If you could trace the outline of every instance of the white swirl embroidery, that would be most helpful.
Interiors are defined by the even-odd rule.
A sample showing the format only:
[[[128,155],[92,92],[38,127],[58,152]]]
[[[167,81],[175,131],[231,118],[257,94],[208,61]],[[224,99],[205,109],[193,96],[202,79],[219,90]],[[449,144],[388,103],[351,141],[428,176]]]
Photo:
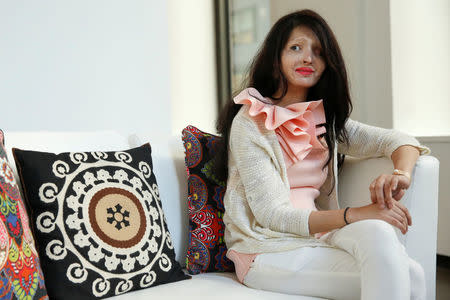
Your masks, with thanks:
[[[163,253],[159,261],[159,265],[161,269],[162,270],[166,272],[169,271],[172,266],[171,262],[167,255],[164,253]]]
[[[139,169],[142,173],[145,178],[149,178],[151,175],[151,169],[149,165],[145,162],[141,161],[139,164]]]
[[[83,162],[87,161],[88,157],[88,155],[86,153],[82,152],[72,152],[74,153],[70,153],[69,156],[72,162],[76,164],[79,164]]]
[[[110,282],[107,280],[103,278],[98,278],[94,280],[92,286],[92,290],[93,294],[97,297],[100,297],[106,294],[110,289]]]
[[[64,246],[63,242],[58,240],[53,240],[47,244],[46,249],[46,253],[48,257],[54,260],[59,260],[64,259],[67,254],[66,248]]]
[[[58,192],[58,188],[55,184],[51,183],[43,183],[39,189],[39,197],[42,202],[46,203],[50,203],[54,202],[57,197]]]
[[[95,159],[99,160],[103,159],[104,160],[108,158],[108,157],[107,153],[98,151],[94,152],[91,152],[91,154]]]
[[[116,152],[115,154],[115,158],[120,161],[127,163],[130,163],[132,160],[132,158],[130,154],[125,152]]]
[[[46,233],[48,233],[52,232],[55,228],[55,217],[53,213],[47,211],[42,213],[37,217],[36,222],[37,227],[39,231]]]
[[[88,275],[88,271],[81,265],[78,263],[72,263],[68,268],[66,274],[67,278],[71,281],[75,283],[81,283],[85,281]]]
[[[144,275],[141,279],[140,284],[141,287],[145,288],[150,286],[155,282],[156,278],[156,274],[154,271],[150,271],[149,273]]]
[[[55,162],[54,162],[52,166],[52,170],[56,177],[63,178],[69,173],[70,169],[69,166],[66,162],[59,160]]]
[[[128,280],[124,280],[120,282],[119,282],[116,287],[115,292],[116,295],[122,294],[126,292],[130,291],[133,286],[133,285],[132,281]]]

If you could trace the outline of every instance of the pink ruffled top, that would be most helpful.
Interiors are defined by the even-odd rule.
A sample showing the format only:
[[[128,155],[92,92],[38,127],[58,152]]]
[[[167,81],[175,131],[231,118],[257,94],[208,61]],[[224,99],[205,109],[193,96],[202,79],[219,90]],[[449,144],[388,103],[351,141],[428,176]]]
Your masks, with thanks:
[[[274,105],[270,99],[262,96],[255,88],[247,88],[234,98],[234,103],[249,105],[249,115],[254,118],[262,118],[267,129],[275,131],[284,157],[290,189],[290,201],[295,208],[302,209],[308,208],[317,211],[314,201],[320,194],[319,190],[327,178],[328,167],[322,168],[328,157],[328,149],[324,137],[318,137],[326,132],[325,126],[315,126],[326,122],[322,100],[295,103],[284,107]],[[225,255],[234,262],[237,276],[241,284],[252,262],[258,254],[245,254],[231,250]],[[323,232],[314,234],[314,238],[319,238],[327,232]]]

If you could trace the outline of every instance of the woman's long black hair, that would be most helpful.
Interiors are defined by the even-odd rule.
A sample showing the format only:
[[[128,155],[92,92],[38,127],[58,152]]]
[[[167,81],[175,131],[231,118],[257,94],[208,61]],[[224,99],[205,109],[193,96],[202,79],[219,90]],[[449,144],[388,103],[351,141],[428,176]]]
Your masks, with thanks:
[[[326,67],[318,83],[309,89],[306,101],[323,99],[324,108],[327,122],[325,138],[329,151],[328,159],[323,168],[329,163],[334,152],[335,140],[348,143],[348,134],[345,130],[344,125],[352,110],[352,105],[349,92],[349,87],[346,69],[342,55],[336,39],[332,31],[324,19],[313,10],[301,10],[289,14],[278,20],[270,30],[257,54],[254,58],[242,87],[255,87],[263,97],[270,97],[277,101],[287,94],[287,81],[281,70],[281,54],[293,29],[299,26],[305,26],[309,28],[315,33],[321,44]],[[216,126],[222,137],[222,143],[218,145],[215,160],[216,175],[222,180],[226,181],[228,176],[228,155],[229,135],[232,122],[242,105],[236,104],[231,99],[221,111]],[[345,156],[338,153],[338,168],[341,169]],[[281,88],[282,94],[277,100],[272,97]],[[335,125],[335,136],[333,132],[333,121]]]

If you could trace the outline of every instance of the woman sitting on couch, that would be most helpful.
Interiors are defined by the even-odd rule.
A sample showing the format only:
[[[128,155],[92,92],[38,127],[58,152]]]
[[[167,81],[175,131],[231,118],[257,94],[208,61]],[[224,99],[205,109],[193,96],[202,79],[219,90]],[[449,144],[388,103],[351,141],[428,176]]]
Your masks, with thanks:
[[[352,108],[345,65],[335,36],[323,18],[311,10],[302,10],[284,16],[272,27],[251,66],[246,86],[222,112],[217,126],[225,142],[218,156],[218,172],[227,182],[224,204],[225,241],[228,248],[227,257],[234,262],[238,279],[249,287],[286,293],[337,299],[425,299],[425,280],[422,266],[409,257],[396,235],[393,225],[405,234],[412,222],[408,209],[399,201],[410,184],[410,176],[419,155],[430,154],[429,148],[423,146],[413,137],[399,131],[371,126],[349,119]],[[336,198],[337,170],[341,168],[345,155],[360,157],[391,157],[396,170],[391,174],[380,174],[369,186],[372,204],[360,207],[340,208]]]

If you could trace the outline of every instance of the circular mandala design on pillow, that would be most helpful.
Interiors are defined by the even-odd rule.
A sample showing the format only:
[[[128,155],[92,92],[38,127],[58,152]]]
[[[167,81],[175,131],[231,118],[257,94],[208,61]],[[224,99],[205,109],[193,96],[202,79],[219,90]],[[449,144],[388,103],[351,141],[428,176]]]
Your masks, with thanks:
[[[193,274],[197,274],[205,271],[209,265],[210,261],[210,256],[209,249],[199,240],[191,236],[190,245],[187,255],[187,262],[189,269]]]
[[[6,158],[0,157],[0,185],[3,190],[14,200],[18,200],[20,196],[20,193],[14,177],[14,174]]]
[[[198,165],[202,159],[203,156],[201,143],[200,142],[194,134],[186,130],[184,130],[182,139],[183,139],[184,145],[186,152],[185,161],[188,168],[192,168]]]
[[[208,193],[206,184],[202,178],[197,175],[191,174],[188,179],[189,195],[188,207],[190,212],[194,212],[199,210],[203,208],[207,201],[208,197]]]

